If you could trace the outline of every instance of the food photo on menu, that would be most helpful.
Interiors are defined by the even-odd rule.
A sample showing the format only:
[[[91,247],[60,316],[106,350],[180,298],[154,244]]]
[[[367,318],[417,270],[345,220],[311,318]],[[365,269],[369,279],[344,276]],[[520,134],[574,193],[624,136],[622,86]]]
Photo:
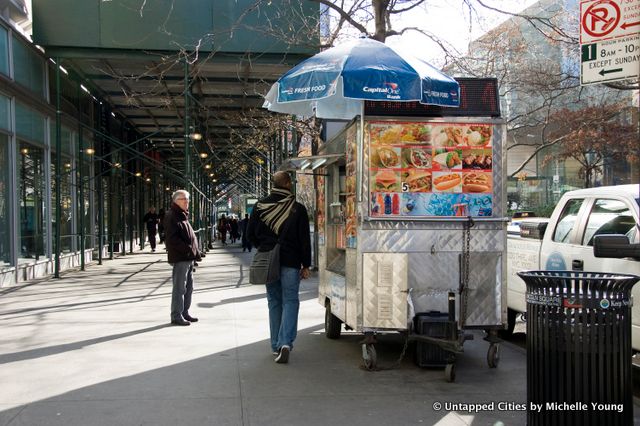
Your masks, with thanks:
[[[420,123],[371,123],[369,130],[371,144],[378,144],[386,145],[397,144],[421,144],[428,143],[431,139],[431,128],[429,125]]]
[[[462,178],[461,173],[457,172],[433,172],[433,192],[453,192],[457,193],[462,192]]]
[[[462,192],[467,193],[492,193],[492,178],[491,173],[487,172],[467,172],[463,173],[462,180]]]
[[[387,146],[380,146],[376,147],[373,147],[371,153],[371,166],[375,168],[392,168],[400,166],[400,148],[396,148]]]
[[[484,148],[482,149],[462,149],[462,168],[466,170],[467,169],[482,170],[492,170],[492,150],[489,148]]]
[[[432,168],[432,147],[421,147],[417,148],[405,147],[402,150],[402,168],[416,168],[420,169],[425,168]]]
[[[460,147],[473,147],[478,148],[483,147],[487,147],[491,145],[492,129],[492,125],[487,125],[475,124],[471,125],[453,124],[442,124],[444,125],[433,126],[432,133],[432,139],[433,145],[437,148]]]
[[[433,171],[442,170],[458,170],[462,169],[462,149],[453,149],[442,148],[434,150],[432,161]]]
[[[375,171],[372,177],[373,179],[375,191],[380,192],[400,192],[399,173],[392,170],[385,169]]]
[[[420,169],[408,169],[410,170],[403,171],[401,175],[402,176],[403,190],[405,192],[432,192],[432,175],[431,171]]]

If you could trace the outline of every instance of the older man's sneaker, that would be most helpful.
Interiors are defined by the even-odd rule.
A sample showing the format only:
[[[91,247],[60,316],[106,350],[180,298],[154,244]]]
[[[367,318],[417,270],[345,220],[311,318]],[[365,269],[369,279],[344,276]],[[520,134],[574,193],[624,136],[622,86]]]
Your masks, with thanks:
[[[280,349],[278,356],[275,358],[275,362],[281,364],[288,363],[289,356],[290,352],[290,347],[287,345],[283,345]]]

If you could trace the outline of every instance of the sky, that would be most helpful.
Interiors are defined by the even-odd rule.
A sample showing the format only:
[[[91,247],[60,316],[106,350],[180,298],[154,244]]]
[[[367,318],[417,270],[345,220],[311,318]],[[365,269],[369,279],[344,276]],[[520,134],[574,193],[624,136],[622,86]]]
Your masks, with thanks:
[[[430,0],[425,8],[402,14],[401,20],[394,25],[399,29],[406,27],[418,27],[426,29],[452,45],[462,54],[466,53],[469,42],[478,38],[510,17],[476,6],[480,16],[470,19],[468,9],[464,5],[462,0]],[[441,65],[441,49],[434,43],[422,35],[415,32],[401,36],[388,38],[386,43],[395,47],[411,51],[414,55],[427,60],[434,65]],[[538,0],[485,0],[484,4],[503,10],[511,12],[519,12],[535,3]],[[421,47],[420,51],[416,51],[417,46]]]

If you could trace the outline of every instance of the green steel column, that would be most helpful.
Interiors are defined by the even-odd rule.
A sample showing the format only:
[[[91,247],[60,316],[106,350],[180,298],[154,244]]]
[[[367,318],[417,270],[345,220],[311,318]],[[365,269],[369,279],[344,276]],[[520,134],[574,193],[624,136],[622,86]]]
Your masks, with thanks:
[[[101,170],[102,168],[102,163],[98,162],[94,170],[96,178],[96,184],[98,199],[98,227],[99,225],[98,234],[98,264],[102,266],[103,254],[104,224],[104,214],[103,210],[104,204],[104,194],[103,179]],[[96,150],[96,154],[100,156],[100,158],[104,159],[103,144],[103,138],[101,135],[94,147]],[[98,109],[98,122],[94,122],[94,126],[97,125],[104,134],[104,130],[101,125],[103,116],[102,104],[99,102]]]
[[[60,278],[60,259],[61,237],[60,233],[61,209],[61,170],[62,166],[61,145],[61,104],[60,69],[59,58],[56,58],[55,76],[56,92],[56,122],[55,126],[56,148],[56,155],[55,192],[56,214],[55,212],[54,249],[54,278]]]
[[[103,178],[98,176],[96,183],[97,192],[98,200],[98,227],[98,264],[102,266],[103,254],[103,249],[104,229],[104,216],[103,207],[104,203],[103,194]],[[99,173],[99,169],[96,173]]]
[[[79,232],[80,240],[80,256],[81,270],[85,271],[84,246],[85,248],[84,219],[85,208],[84,201],[84,189],[83,156],[84,152],[83,143],[83,132],[80,126],[78,149],[78,175],[79,179],[77,187],[77,192],[79,200],[79,224],[80,228]]]
[[[126,255],[126,212],[125,208],[126,200],[126,178],[124,169],[126,165],[122,164],[120,168],[121,182],[121,190],[119,199],[121,204],[120,208],[121,212],[121,238],[122,242],[121,253],[122,255]]]
[[[129,252],[133,254],[134,244],[134,236],[135,232],[134,225],[134,207],[135,203],[134,198],[134,184],[128,185],[129,191],[129,235],[130,245]]]
[[[190,149],[190,104],[189,99],[190,95],[189,66],[187,58],[185,56],[184,63],[184,82],[185,98],[184,121],[184,129],[185,133],[184,137],[185,143],[184,154],[185,168],[184,173],[185,189],[188,189],[188,185],[191,178]]]

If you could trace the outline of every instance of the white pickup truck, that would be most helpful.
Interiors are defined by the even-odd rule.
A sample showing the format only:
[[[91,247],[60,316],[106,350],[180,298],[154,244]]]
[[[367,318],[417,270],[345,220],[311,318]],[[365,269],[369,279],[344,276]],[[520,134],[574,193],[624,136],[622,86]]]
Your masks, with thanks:
[[[622,185],[584,189],[568,192],[563,195],[549,219],[530,219],[520,223],[520,235],[509,233],[507,248],[507,297],[509,310],[507,335],[512,333],[518,313],[526,312],[526,285],[516,273],[523,270],[572,270],[619,273],[640,275],[640,257],[612,258],[595,257],[593,248],[594,236],[604,234],[614,234],[626,236],[631,244],[640,244],[640,185]],[[640,284],[636,284],[632,291],[634,303],[632,310],[632,346],[635,351],[640,351]]]

